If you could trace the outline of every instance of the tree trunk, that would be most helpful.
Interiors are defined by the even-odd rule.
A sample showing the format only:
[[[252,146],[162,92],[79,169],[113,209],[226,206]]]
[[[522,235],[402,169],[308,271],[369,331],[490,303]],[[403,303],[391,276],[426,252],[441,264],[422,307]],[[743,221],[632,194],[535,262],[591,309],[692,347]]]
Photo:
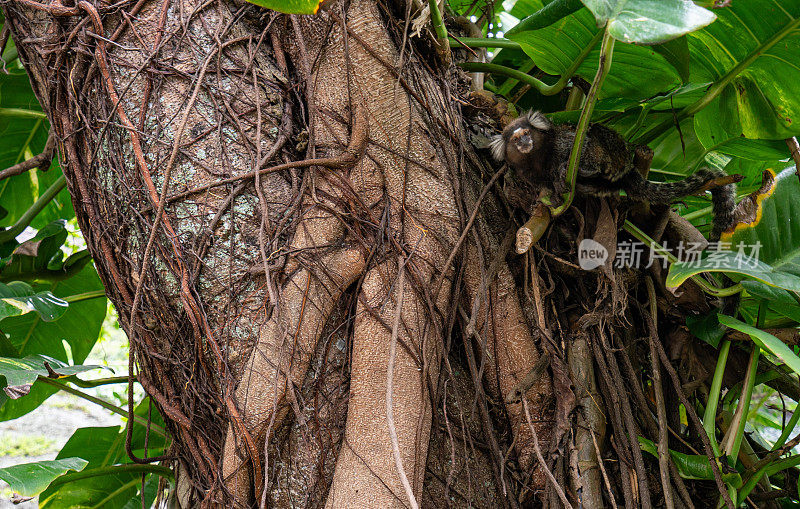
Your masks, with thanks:
[[[36,92],[53,126],[78,218],[100,274],[131,341],[132,370],[163,413],[175,439],[168,461],[177,469],[180,506],[374,507],[515,506],[533,501],[547,484],[532,434],[550,467],[566,464],[553,454],[564,435],[572,398],[569,386],[555,397],[559,425],[554,428],[549,374],[523,386],[524,402],[502,402],[531,373],[540,356],[532,331],[549,338],[548,325],[528,318],[550,312],[539,297],[523,306],[522,278],[527,269],[507,266],[509,215],[495,186],[481,194],[496,172],[472,145],[468,122],[486,115],[461,111],[468,84],[426,34],[409,38],[405,7],[377,5],[366,0],[333,3],[313,18],[281,15],[246,4],[181,0],[69,4],[6,0],[2,7]],[[563,357],[549,360],[555,381],[563,388],[568,373]]]

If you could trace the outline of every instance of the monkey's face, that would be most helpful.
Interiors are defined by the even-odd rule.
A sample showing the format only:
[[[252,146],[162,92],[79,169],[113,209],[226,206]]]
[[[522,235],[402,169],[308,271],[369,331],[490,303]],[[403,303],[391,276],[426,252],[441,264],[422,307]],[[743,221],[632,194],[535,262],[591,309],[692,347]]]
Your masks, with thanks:
[[[519,153],[522,154],[528,154],[534,149],[534,141],[532,135],[531,128],[527,126],[523,126],[521,127],[517,127],[511,134],[509,140],[509,145]]]

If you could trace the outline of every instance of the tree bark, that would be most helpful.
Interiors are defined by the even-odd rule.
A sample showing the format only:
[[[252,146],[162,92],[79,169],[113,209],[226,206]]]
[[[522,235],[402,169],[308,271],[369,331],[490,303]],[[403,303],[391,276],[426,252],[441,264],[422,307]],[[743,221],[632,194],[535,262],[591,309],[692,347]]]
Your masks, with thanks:
[[[533,369],[540,354],[500,245],[508,225],[492,191],[475,217],[479,192],[494,172],[472,146],[458,95],[466,90],[465,77],[438,59],[428,38],[407,39],[404,14],[365,0],[333,3],[315,17],[280,15],[245,4],[186,0],[143,0],[110,5],[83,0],[74,5],[8,0],[1,4],[36,92],[52,124],[80,224],[100,274],[128,335],[141,383],[158,404],[173,434],[181,506],[322,505],[329,507],[406,507],[414,500],[430,506],[450,505],[453,494],[516,507],[518,493],[536,493],[545,486],[541,465],[533,466],[532,432],[519,402],[502,405],[503,397]],[[545,374],[527,393],[539,442],[549,444],[550,378]],[[451,364],[463,356],[460,331],[469,325],[468,356],[478,354],[467,382]],[[513,480],[506,465],[512,442],[526,481]],[[392,431],[385,408],[388,364],[393,364]],[[289,493],[295,478],[316,486],[305,494]],[[429,456],[429,443],[437,453],[449,442],[450,461]],[[303,448],[288,466],[286,450],[294,444]],[[487,471],[495,492],[483,496]],[[326,362],[338,366],[326,380]],[[398,285],[398,271],[405,271],[405,286]],[[399,465],[412,491],[404,489]]]

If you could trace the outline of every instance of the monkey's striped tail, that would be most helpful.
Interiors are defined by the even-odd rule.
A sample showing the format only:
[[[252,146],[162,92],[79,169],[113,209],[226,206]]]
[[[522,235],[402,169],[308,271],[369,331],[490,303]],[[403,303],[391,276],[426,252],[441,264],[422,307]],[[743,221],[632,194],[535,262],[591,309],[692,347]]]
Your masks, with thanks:
[[[667,205],[687,196],[703,194],[707,191],[711,191],[712,197],[713,225],[711,235],[711,240],[718,240],[722,232],[734,225],[735,220],[734,213],[735,207],[736,187],[735,183],[741,181],[743,177],[739,175],[728,175],[722,170],[703,168],[681,181],[666,183],[658,183],[647,180],[636,171],[629,172],[624,178],[622,186],[630,198],[639,201],[647,201],[653,204],[662,204]]]

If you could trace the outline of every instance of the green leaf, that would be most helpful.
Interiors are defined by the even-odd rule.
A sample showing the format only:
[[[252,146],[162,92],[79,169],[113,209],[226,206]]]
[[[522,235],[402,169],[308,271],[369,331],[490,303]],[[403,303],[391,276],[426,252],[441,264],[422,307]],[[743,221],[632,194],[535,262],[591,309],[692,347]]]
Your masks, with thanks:
[[[786,168],[778,173],[770,168],[765,176],[765,186],[756,194],[750,198],[754,206],[750,216],[736,225],[733,232],[724,232],[721,240],[730,243],[733,249],[742,246],[758,246],[758,258],[773,266],[776,270],[800,276],[800,219],[800,202],[797,198],[800,194],[800,181],[795,172],[794,164],[780,163]]]
[[[761,292],[750,283],[746,288],[756,295],[771,299],[780,298],[780,302],[796,303],[795,299],[782,291],[800,292],[800,212],[800,202],[796,199],[800,192],[800,183],[792,165],[776,176],[773,171],[767,172],[765,186],[745,200],[750,200],[749,216],[738,223],[732,231],[723,232],[721,242],[731,250],[709,252],[707,257],[697,262],[672,263],[667,279],[667,287],[676,288],[690,276],[703,272],[723,272],[758,281],[773,288],[765,294]]]
[[[800,306],[797,305],[797,303],[793,304],[787,304],[780,302],[769,302],[769,308],[794,321],[800,325]]]
[[[734,318],[724,315],[719,315],[719,320],[721,324],[747,334],[752,338],[755,343],[763,349],[768,351],[787,365],[795,373],[800,374],[800,358],[785,344],[781,340],[770,334],[755,327],[749,325]]]
[[[708,117],[707,121],[716,122],[733,134],[742,133],[746,138],[781,139],[800,134],[800,97],[795,92],[800,76],[800,64],[796,58],[800,44],[800,0],[754,0],[742,2],[733,2],[727,8],[718,10],[718,21],[701,30],[688,35],[693,80],[716,82],[735,70],[739,71],[726,86],[719,98],[719,105],[713,108],[719,112]]]
[[[69,365],[45,355],[32,355],[21,359],[0,357],[0,382],[5,376],[6,384],[0,383],[0,387],[9,388],[33,384],[39,376],[47,377],[51,375],[45,364],[49,365],[52,371],[64,377],[95,369],[104,369],[100,365]]]
[[[31,286],[24,282],[16,281],[8,284],[0,283],[0,320],[10,316],[18,316],[34,311],[45,321],[50,322],[58,319],[65,313],[68,306],[67,302],[55,296],[49,291],[35,293]]]
[[[653,46],[653,49],[664,57],[677,71],[683,83],[687,83],[690,78],[690,73],[689,62],[690,58],[688,44],[686,37],[684,36],[659,44]]]
[[[98,338],[101,326],[107,310],[107,300],[102,298],[73,301],[62,317],[54,322],[45,322],[38,315],[31,313],[21,316],[14,316],[4,319],[2,329],[19,358],[37,354],[44,354],[66,363],[82,364]],[[93,265],[87,265],[81,272],[74,276],[46,287],[34,288],[43,290],[48,288],[55,296],[66,299],[72,296],[103,289]],[[29,395],[24,398],[6,401],[0,408],[0,421],[16,418],[34,409],[49,396],[56,392],[56,388],[35,384]],[[63,342],[69,344],[73,359],[69,359]]]
[[[64,459],[21,464],[0,469],[0,478],[7,482],[13,491],[17,492],[24,496],[35,496],[44,491],[52,481],[71,470],[82,471],[89,462],[78,457]]]
[[[699,317],[690,315],[686,317],[686,324],[690,332],[697,337],[717,349],[726,329],[720,325],[716,313],[710,313]]]
[[[583,7],[581,0],[554,0],[541,7],[532,14],[524,18],[515,26],[506,32],[507,36],[524,31],[542,29],[570,15]],[[511,14],[514,15],[519,2],[512,8]]]
[[[48,136],[49,124],[31,88],[28,77],[22,70],[12,69],[10,74],[0,73],[0,133],[3,141],[0,145],[0,171],[36,155],[44,150]],[[0,219],[0,226],[14,224],[39,196],[63,174],[55,157],[48,171],[34,169],[0,181],[0,202],[8,213]],[[58,218],[69,219],[75,216],[68,190],[64,188],[35,218],[30,225],[35,228],[40,228]]]
[[[40,495],[40,507],[45,508],[80,507],[94,507],[102,501],[104,508],[123,508],[128,501],[140,498],[138,491],[141,487],[141,474],[126,472],[115,472],[108,475],[83,479],[50,488]],[[76,430],[59,453],[57,458],[79,455],[88,461],[91,469],[131,463],[125,451],[126,430],[118,426],[81,428]],[[144,456],[145,428],[136,424],[132,437],[132,448],[139,457]],[[151,431],[148,440],[148,455],[161,454],[167,444],[165,438]],[[146,399],[135,408],[136,415],[148,416],[149,399]],[[155,424],[163,425],[163,419],[153,407],[152,419]],[[137,507],[141,507],[141,502],[137,500]]]
[[[705,258],[695,261],[680,262],[671,264],[666,281],[667,288],[673,291],[690,277],[703,272],[722,272],[746,276],[771,286],[800,292],[800,277],[793,274],[781,271],[755,258],[750,257],[749,253],[741,253],[729,251],[710,251]]]
[[[322,1],[323,0],[248,0],[253,4],[287,14],[316,14]]]
[[[600,99],[615,97],[631,99],[644,99],[671,90],[682,82],[676,70],[666,59],[651,48],[632,45],[615,45],[612,63],[600,94]],[[587,47],[599,30],[592,14],[584,8],[548,27],[537,30],[528,30],[512,31],[505,35],[520,44],[523,50],[544,73],[561,76],[577,58],[584,48]],[[599,56],[599,44],[590,53],[575,73],[590,82],[597,72]],[[543,0],[532,0],[532,4],[539,8],[544,6]]]
[[[713,480],[714,476],[709,460],[705,455],[691,455],[682,453],[669,449],[669,453],[673,460],[681,477],[685,479],[704,480]],[[641,449],[646,452],[657,458],[659,458],[657,448],[654,442],[639,435],[638,439]],[[740,486],[742,482],[741,476],[737,473],[722,473],[723,481],[734,486]]]
[[[699,29],[713,22],[717,18],[712,12],[696,5],[690,0],[582,0],[584,4],[595,16],[599,26],[607,25],[607,30],[616,39],[628,43],[655,44],[667,41]]]

